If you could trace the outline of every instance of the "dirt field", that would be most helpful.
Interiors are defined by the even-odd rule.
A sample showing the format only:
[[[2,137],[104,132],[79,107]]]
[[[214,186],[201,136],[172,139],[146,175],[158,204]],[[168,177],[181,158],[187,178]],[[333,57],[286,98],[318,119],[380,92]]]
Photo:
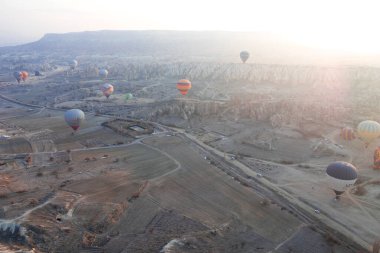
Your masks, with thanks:
[[[98,96],[98,86],[102,82],[95,78],[80,82],[78,76],[52,76],[40,80],[32,79],[28,85],[1,88],[6,96],[45,107],[69,107],[75,105],[85,111],[86,119],[76,134],[64,123],[63,112],[45,108],[31,108],[0,100],[0,133],[11,137],[0,141],[0,225],[1,245],[13,244],[35,248],[42,252],[195,252],[337,252],[355,252],[357,239],[366,244],[368,250],[380,233],[379,172],[371,169],[372,153],[378,143],[374,142],[368,149],[363,149],[363,143],[357,140],[350,143],[340,140],[337,123],[298,126],[294,125],[274,126],[269,118],[261,119],[258,113],[256,118],[239,119],[244,112],[235,113],[231,110],[219,111],[227,106],[224,101],[233,98],[233,92],[223,97],[218,95],[224,88],[236,92],[236,88],[221,83],[215,91],[211,88],[218,83],[200,82],[195,84],[187,102],[170,88],[174,80],[139,81],[123,84],[122,91],[133,91],[136,100],[124,102],[122,93],[118,91],[108,100]],[[194,142],[181,138],[179,132],[185,132],[212,150],[221,151],[218,155],[227,162],[240,161],[250,172],[243,178],[253,184],[258,173],[275,186],[315,209],[314,221],[318,221],[318,213],[322,214],[351,232],[356,237],[337,242],[336,235],[322,232],[318,226],[248,185],[238,181],[231,171],[222,170],[217,161],[213,160]],[[363,194],[357,194],[354,188],[345,194],[340,201],[333,201],[333,193],[326,185],[325,167],[331,162],[338,160],[350,161],[359,169],[360,183],[365,190]],[[156,129],[142,135],[123,135],[103,126],[102,123],[115,119],[115,115],[168,123],[172,126],[183,127],[180,131]],[[276,91],[276,87],[260,86],[256,89],[266,94]],[[256,90],[247,83],[241,89],[247,91]],[[207,100],[203,106],[198,97]],[[77,93],[71,92],[75,87],[81,90]],[[24,232],[14,232],[13,226]],[[26,160],[30,152],[31,161]]]
[[[211,247],[218,237],[225,238],[223,245],[218,247],[222,253],[238,247],[240,252],[251,252],[255,247],[263,251],[273,249],[298,231],[302,224],[298,219],[275,204],[262,205],[262,198],[210,164],[195,150],[178,138],[163,135],[145,139],[143,144],[137,143],[119,147],[99,147],[92,150],[72,150],[70,154],[71,160],[69,164],[56,158],[52,160],[49,154],[40,157],[38,164],[45,164],[34,167],[5,170],[14,188],[17,184],[27,188],[20,190],[9,188],[6,199],[2,199],[3,218],[20,222],[27,230],[28,237],[34,246],[46,251],[66,252],[80,248],[100,247],[112,252],[127,248],[136,252],[157,252],[175,238],[197,237],[199,233],[212,234],[217,233],[215,240],[211,240],[203,247]],[[200,243],[199,239],[195,239],[185,245],[190,248]],[[54,236],[62,238],[57,241]],[[255,237],[254,243],[250,238]]]

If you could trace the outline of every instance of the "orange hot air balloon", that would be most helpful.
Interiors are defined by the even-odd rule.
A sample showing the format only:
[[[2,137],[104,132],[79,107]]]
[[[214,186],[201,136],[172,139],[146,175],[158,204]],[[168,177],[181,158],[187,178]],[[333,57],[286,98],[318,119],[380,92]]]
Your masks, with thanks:
[[[354,129],[353,129],[350,127],[345,127],[341,129],[340,137],[344,140],[349,141],[353,140],[357,137],[355,135]]]
[[[112,85],[108,83],[105,84],[100,87],[102,88],[100,88],[103,93],[107,98],[108,99],[110,95],[114,92],[114,89],[113,85]]]
[[[24,71],[21,71],[21,78],[24,82],[29,76],[28,72]]]
[[[374,164],[373,168],[379,170],[380,170],[380,145],[379,148],[378,146],[374,152]]]
[[[191,88],[191,82],[189,80],[185,79],[182,79],[177,82],[177,88],[180,92],[182,95],[186,95]]]

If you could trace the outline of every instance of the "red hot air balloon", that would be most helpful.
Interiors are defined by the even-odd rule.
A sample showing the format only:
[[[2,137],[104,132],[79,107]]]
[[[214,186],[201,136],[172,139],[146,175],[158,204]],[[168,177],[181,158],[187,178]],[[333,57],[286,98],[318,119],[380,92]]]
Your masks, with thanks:
[[[185,79],[182,79],[177,82],[177,88],[180,92],[181,94],[185,96],[191,88],[192,86],[191,87],[191,82],[189,80]]]

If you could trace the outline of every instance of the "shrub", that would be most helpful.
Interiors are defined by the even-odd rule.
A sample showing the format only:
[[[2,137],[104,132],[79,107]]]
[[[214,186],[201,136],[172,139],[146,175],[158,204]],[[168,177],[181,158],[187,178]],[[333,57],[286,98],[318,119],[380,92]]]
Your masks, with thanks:
[[[260,204],[263,206],[268,206],[270,202],[269,201],[269,200],[264,198],[264,199],[260,201]]]
[[[355,189],[353,193],[358,196],[362,196],[366,194],[367,192],[367,191],[364,186],[360,185],[358,185]]]
[[[56,171],[52,171],[51,174],[52,175],[56,177],[57,179],[58,177],[58,171],[54,170]]]

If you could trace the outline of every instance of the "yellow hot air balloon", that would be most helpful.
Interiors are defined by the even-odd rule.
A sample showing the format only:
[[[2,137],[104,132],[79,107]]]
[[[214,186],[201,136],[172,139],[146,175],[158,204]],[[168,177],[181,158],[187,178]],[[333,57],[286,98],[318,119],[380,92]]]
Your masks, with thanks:
[[[378,122],[370,120],[366,120],[361,122],[360,122],[357,128],[357,133],[360,139],[364,141],[365,142],[365,146],[368,147],[368,146],[372,141],[380,136],[380,125]]]

